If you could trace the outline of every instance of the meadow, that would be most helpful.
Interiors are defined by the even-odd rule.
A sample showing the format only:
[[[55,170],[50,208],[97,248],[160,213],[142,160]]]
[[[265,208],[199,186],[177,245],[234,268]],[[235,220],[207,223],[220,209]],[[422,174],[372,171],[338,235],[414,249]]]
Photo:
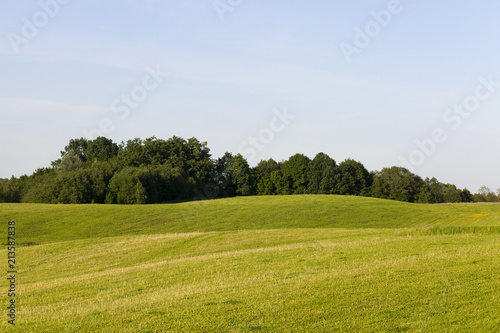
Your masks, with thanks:
[[[0,204],[1,238],[6,239],[7,221],[16,220],[18,309],[15,329],[8,324],[6,314],[0,322],[0,331],[39,332],[499,332],[500,325],[500,204],[414,204],[362,197],[309,195],[305,196],[259,196],[157,205],[72,205]],[[3,303],[7,304],[8,280],[0,281]],[[0,255],[7,264],[7,245],[3,243]]]

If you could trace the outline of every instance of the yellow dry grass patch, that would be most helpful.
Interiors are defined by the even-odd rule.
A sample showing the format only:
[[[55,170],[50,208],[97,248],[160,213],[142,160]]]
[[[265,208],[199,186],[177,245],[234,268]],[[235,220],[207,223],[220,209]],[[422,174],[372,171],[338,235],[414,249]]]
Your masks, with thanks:
[[[469,217],[476,218],[488,216],[492,214],[491,212],[483,212],[475,214],[474,214]]]

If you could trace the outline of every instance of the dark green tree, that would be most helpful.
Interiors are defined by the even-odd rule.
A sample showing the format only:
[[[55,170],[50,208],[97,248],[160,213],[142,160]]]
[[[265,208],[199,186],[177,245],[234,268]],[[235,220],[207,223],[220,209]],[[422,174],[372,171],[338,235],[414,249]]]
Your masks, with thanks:
[[[61,185],[54,170],[46,169],[38,169],[33,175],[24,179],[24,189],[21,202],[28,203],[58,203],[59,194]]]
[[[63,157],[69,153],[71,152],[77,155],[82,162],[86,162],[87,158],[87,156],[88,140],[84,138],[80,138],[78,139],[71,139],[68,144],[61,153],[61,157]]]
[[[255,181],[257,183],[256,188],[258,195],[271,195],[276,194],[276,186],[271,179],[271,174],[280,170],[280,166],[277,162],[272,159],[267,160],[261,160],[258,164],[254,169]]]
[[[230,153],[226,152],[222,158],[218,159],[216,168],[217,172],[216,180],[220,187],[221,194],[224,196],[247,195],[254,194],[254,184],[252,171],[247,162],[241,154],[238,154],[234,156]]]
[[[98,137],[97,139],[91,140],[87,142],[87,148],[85,152],[85,159],[91,162],[98,161],[107,161],[113,158],[118,155],[119,148],[117,144],[110,139],[103,137]]]
[[[21,199],[21,185],[18,179],[13,176],[9,179],[0,179],[0,202],[7,203],[19,203]]]
[[[57,203],[72,204],[76,204],[91,203],[93,200],[93,195],[89,169],[78,169],[59,176],[57,180],[59,189],[59,194],[57,199]]]
[[[267,160],[264,160],[260,161],[254,169],[254,173],[257,180],[259,180],[263,178],[269,177],[272,172],[280,170],[280,166],[275,160],[271,159]]]
[[[287,179],[291,186],[291,194],[306,194],[309,184],[308,175],[309,165],[310,159],[306,156],[302,154],[297,154],[292,156],[289,160],[284,162],[281,169],[283,177]]]
[[[308,189],[308,193],[315,194],[328,194],[333,193],[336,184],[336,180],[337,166],[335,161],[326,154],[320,153],[315,156],[315,158],[309,162],[308,173],[308,178],[309,182]]]
[[[335,193],[342,195],[368,195],[370,192],[369,188],[370,188],[372,181],[372,176],[364,166],[363,164],[351,159],[347,159],[340,163],[337,168]]]
[[[450,184],[443,184],[443,196],[444,202],[449,203],[455,203],[462,202],[462,196],[463,192],[460,190],[454,185]]]
[[[290,177],[286,177],[281,170],[277,170],[279,171],[273,171],[271,174],[269,179],[272,185],[275,190],[275,194],[280,195],[289,195],[294,193],[292,187],[292,185]]]
[[[137,189],[136,187],[139,180],[139,174],[143,173],[145,167],[138,168],[131,167],[127,167],[116,173],[110,180],[109,188],[112,193],[112,198],[119,204],[134,204],[138,203],[136,193]]]
[[[461,192],[460,196],[461,198],[461,202],[471,202],[473,201],[473,197],[471,193],[468,189],[463,189]]]
[[[436,178],[431,178],[433,179],[426,178],[420,189],[416,202],[421,203],[444,203],[443,188],[443,184],[439,183]]]
[[[372,188],[372,195],[375,197],[408,202],[416,202],[421,191],[421,187],[423,186],[424,182],[419,176],[415,175],[405,168],[399,167],[383,168],[380,172],[375,173]]]
[[[271,175],[267,176],[269,177],[261,178],[257,184],[257,194],[260,195],[272,195],[277,194],[277,191],[276,186],[272,180]]]

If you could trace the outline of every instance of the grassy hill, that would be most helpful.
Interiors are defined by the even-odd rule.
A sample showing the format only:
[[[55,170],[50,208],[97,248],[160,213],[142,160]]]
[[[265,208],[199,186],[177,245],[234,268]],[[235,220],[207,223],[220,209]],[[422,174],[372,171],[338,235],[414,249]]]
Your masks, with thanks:
[[[500,278],[500,204],[478,204],[421,205],[367,198],[334,196],[284,196],[280,197],[250,197],[161,205],[132,206],[0,204],[0,220],[5,221],[2,233],[5,240],[8,220],[17,220],[19,301],[17,332],[345,332],[497,332],[500,328]],[[0,323],[0,331],[10,331],[5,317]],[[0,288],[6,290],[8,281],[1,279]],[[7,249],[3,246],[0,255],[7,259]]]
[[[33,242],[39,244],[88,238],[131,235],[219,231],[282,229],[299,228],[378,228],[376,229],[442,226],[500,226],[500,213],[499,206],[494,204],[444,204],[440,205],[414,204],[370,198],[348,196],[314,195],[297,196],[247,197],[158,205],[134,205],[130,206],[108,205],[56,205],[34,204],[0,204],[0,221],[18,220],[19,237],[20,242]]]

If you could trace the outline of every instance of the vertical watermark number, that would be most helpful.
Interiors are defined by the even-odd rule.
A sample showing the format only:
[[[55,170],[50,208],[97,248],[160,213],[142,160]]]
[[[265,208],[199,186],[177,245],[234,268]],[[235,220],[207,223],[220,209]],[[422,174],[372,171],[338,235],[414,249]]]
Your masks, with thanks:
[[[7,243],[8,255],[7,259],[8,261],[7,280],[10,282],[8,292],[8,296],[9,302],[7,307],[8,311],[7,315],[9,324],[15,325],[16,315],[16,254],[16,221],[8,221],[8,236]]]

